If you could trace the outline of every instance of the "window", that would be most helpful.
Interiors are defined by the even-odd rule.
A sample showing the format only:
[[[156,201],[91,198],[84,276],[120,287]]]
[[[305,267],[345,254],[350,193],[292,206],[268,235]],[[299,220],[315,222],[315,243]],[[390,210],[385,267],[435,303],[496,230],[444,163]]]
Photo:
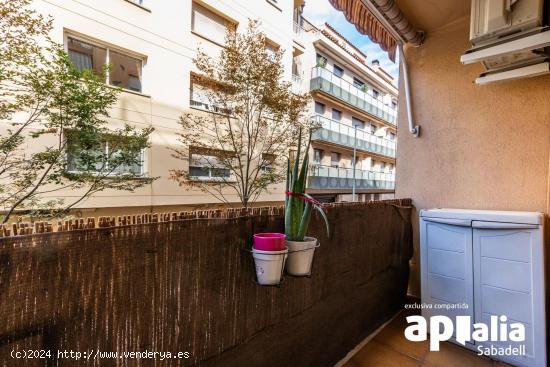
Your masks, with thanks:
[[[391,132],[389,132],[388,137],[389,139],[393,141],[393,139],[394,141],[396,137],[395,133]]]
[[[342,112],[336,109],[332,109],[332,119],[337,121],[341,121],[342,116]]]
[[[226,32],[228,28],[232,27],[231,23],[225,20],[224,18],[196,3],[193,3],[192,16],[192,31],[197,34],[220,45],[224,45]]]
[[[316,66],[321,67],[325,67],[327,63],[327,58],[319,54],[317,54],[316,57]]]
[[[370,130],[372,134],[375,134],[377,129],[377,126],[371,123],[370,126]]]
[[[323,115],[325,112],[325,105],[319,102],[315,102],[315,113]]]
[[[353,84],[356,88],[361,89],[364,87],[365,83],[359,79],[355,77],[353,79]]]
[[[79,139],[76,132],[67,133],[67,148],[66,152],[67,156],[67,163],[66,170],[70,172],[95,172],[112,175],[129,173],[128,174],[140,175],[143,174],[143,167],[144,151],[137,152],[134,157],[124,158],[125,161],[133,161],[133,164],[121,164],[115,167],[110,166],[112,162],[117,160],[117,156],[121,153],[111,146],[108,139],[101,141],[87,141],[84,139]]]
[[[274,171],[274,167],[276,156],[273,154],[266,153],[262,153],[262,158],[260,162],[260,171],[265,173],[272,172]]]
[[[110,64],[111,68],[107,71],[106,82],[111,85],[137,92],[142,92],[142,74],[143,62],[142,60],[114,50],[76,39],[72,37],[68,37],[68,51],[69,57],[74,66],[80,71],[91,69],[97,75],[103,75],[105,65]]]
[[[394,100],[392,100],[391,104],[394,109],[397,108],[397,102]]]
[[[381,172],[385,171],[386,165],[386,163],[384,162],[380,162],[380,167],[379,165],[380,172]]]
[[[141,60],[114,51],[110,51],[109,56],[111,67],[109,78],[110,84],[119,87],[138,92],[142,91],[141,82]]]
[[[334,64],[333,69],[333,74],[336,76],[342,78],[344,74],[344,70],[340,67],[338,65]]]
[[[93,70],[94,74],[98,75],[102,75],[107,61],[107,52],[106,48],[101,47],[69,37],[68,40],[68,52],[70,59],[73,64],[79,71],[83,71],[89,69]]]
[[[337,168],[340,166],[340,162],[341,154],[336,152],[331,152],[331,167]]]
[[[365,125],[365,122],[355,117],[352,117],[352,125],[355,129],[355,127],[359,129],[364,129]]]
[[[216,105],[215,95],[205,87],[193,80],[191,82],[190,107],[206,111],[229,115],[231,114],[231,110],[223,107],[223,106]]]
[[[381,93],[377,90],[373,88],[372,90],[372,94],[374,98],[378,98],[380,94]]]
[[[223,158],[226,152],[213,150],[208,150],[196,148],[191,148],[190,152],[189,175],[196,179],[213,180],[223,180],[231,177],[230,170],[223,162]]]
[[[324,152],[323,150],[314,148],[313,163],[316,164],[321,164]]]
[[[362,162],[360,158],[358,157],[356,157],[355,160],[355,169],[359,169],[360,171],[362,164]]]
[[[279,46],[270,42],[266,42],[265,48],[269,58],[273,61],[275,60],[275,55],[279,48]]]

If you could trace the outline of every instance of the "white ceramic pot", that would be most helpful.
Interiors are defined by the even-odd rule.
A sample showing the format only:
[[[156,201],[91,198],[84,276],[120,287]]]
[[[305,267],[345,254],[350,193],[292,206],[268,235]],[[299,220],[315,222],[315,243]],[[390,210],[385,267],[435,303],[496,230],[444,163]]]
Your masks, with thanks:
[[[286,263],[286,270],[288,274],[296,276],[307,276],[311,274],[311,268],[314,254],[317,243],[317,239],[312,237],[304,237],[304,241],[286,241],[286,245],[289,251]]]
[[[264,285],[277,285],[281,282],[283,271],[288,253],[288,249],[277,251],[266,251],[254,249],[252,251],[255,264],[257,279],[259,284]]]

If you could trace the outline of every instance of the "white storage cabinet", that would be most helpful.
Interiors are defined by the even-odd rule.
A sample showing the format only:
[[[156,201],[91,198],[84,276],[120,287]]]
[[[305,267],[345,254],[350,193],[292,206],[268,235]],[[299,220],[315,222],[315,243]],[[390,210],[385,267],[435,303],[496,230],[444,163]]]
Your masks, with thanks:
[[[433,315],[445,315],[454,319],[458,315],[470,316],[473,323],[480,322],[490,325],[490,316],[507,315],[508,323],[517,322],[524,324],[526,332],[525,356],[504,357],[492,356],[517,366],[534,367],[547,367],[546,345],[543,222],[542,213],[451,209],[433,209],[420,211],[421,288],[423,304],[453,304],[464,303],[468,305],[468,309],[423,309],[423,316],[428,318]],[[483,346],[505,347],[516,343],[509,342],[484,342]],[[472,341],[467,347],[477,351],[480,342]]]

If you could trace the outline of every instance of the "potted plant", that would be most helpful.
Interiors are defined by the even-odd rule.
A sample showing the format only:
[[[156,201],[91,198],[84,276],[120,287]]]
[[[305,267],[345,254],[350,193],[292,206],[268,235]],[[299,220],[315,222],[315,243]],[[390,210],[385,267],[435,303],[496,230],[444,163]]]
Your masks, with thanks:
[[[314,252],[318,242],[316,238],[307,236],[307,232],[311,218],[312,211],[315,210],[319,212],[326,226],[327,235],[329,235],[329,223],[320,202],[319,202],[309,195],[305,193],[308,170],[308,162],[311,137],[310,135],[302,162],[300,162],[302,135],[301,129],[299,135],[297,153],[294,161],[288,160],[285,206],[285,223],[286,245],[288,249],[288,256],[285,267],[288,274],[296,276],[306,276],[310,275]]]
[[[258,233],[254,235],[252,252],[255,264],[256,273],[258,282],[261,285],[278,285],[281,280],[288,250],[285,246],[285,235],[281,233]]]
[[[327,63],[327,59],[323,57],[318,57],[316,65],[318,67],[325,68]]]

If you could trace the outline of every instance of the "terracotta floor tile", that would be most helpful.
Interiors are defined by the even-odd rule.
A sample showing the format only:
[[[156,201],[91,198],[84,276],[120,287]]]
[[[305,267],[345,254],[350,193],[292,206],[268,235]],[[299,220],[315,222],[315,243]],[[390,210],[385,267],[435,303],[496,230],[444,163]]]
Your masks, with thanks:
[[[402,354],[374,340],[364,346],[352,359],[359,367],[415,367],[418,365],[418,361]]]
[[[415,342],[407,340],[404,335],[404,330],[407,325],[403,318],[396,318],[375,337],[375,340],[380,343],[386,345],[399,352],[418,360],[422,359],[429,349],[429,341]]]
[[[493,367],[493,361],[485,357],[478,356],[475,352],[471,351],[448,342],[446,342],[441,344],[440,351],[436,352],[428,352],[423,362],[422,366],[437,367]]]

